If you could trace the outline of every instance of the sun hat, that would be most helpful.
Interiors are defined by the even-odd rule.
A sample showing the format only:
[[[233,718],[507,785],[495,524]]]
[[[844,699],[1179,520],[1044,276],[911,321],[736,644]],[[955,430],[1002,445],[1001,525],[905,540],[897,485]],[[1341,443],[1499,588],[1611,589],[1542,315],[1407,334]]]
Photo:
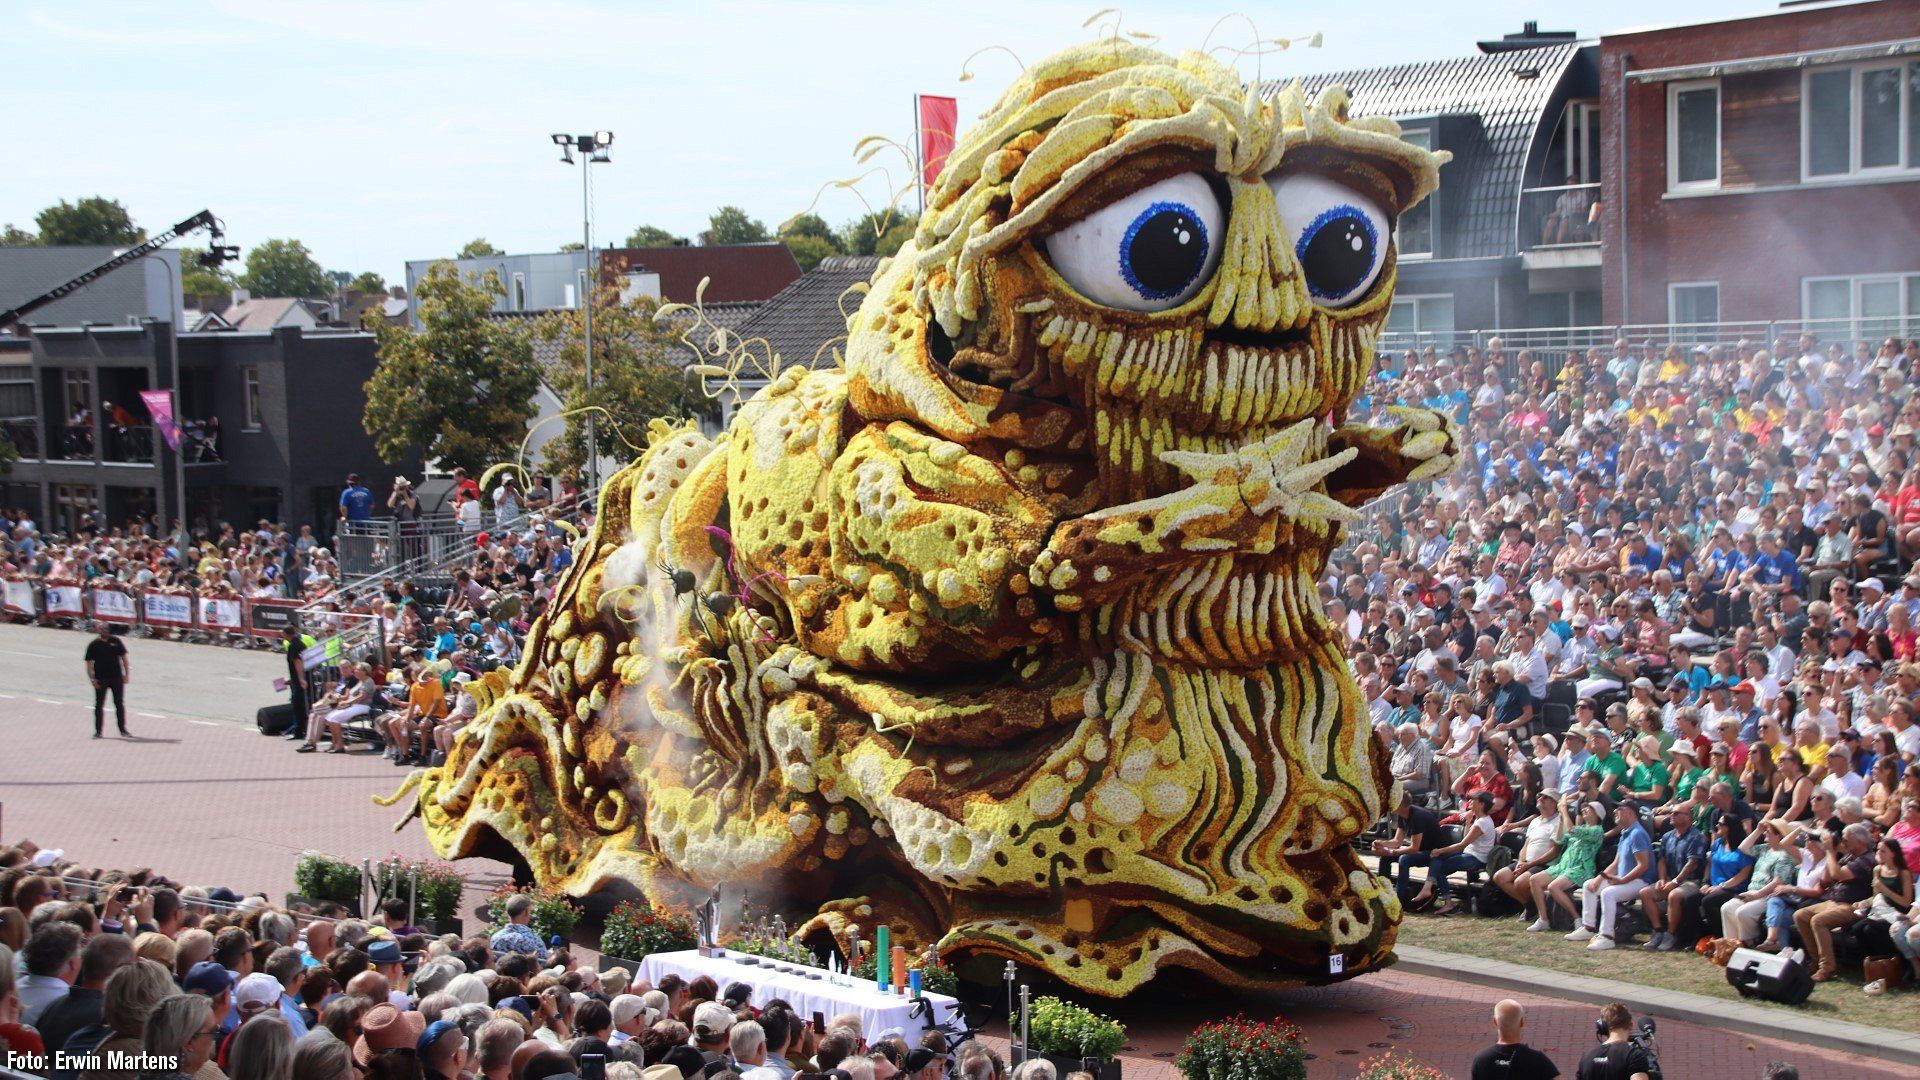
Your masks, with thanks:
[[[403,1012],[389,1003],[380,1003],[367,1010],[361,1021],[361,1035],[354,1040],[353,1058],[362,1065],[368,1065],[379,1052],[395,1049],[415,1049],[427,1025],[421,1013],[410,1011]]]

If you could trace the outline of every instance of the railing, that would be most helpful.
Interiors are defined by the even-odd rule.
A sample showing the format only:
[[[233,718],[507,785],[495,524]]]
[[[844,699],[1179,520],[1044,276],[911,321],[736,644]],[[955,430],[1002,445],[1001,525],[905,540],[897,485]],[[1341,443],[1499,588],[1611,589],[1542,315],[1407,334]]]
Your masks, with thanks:
[[[120,426],[109,423],[104,429],[105,440],[102,457],[104,462],[127,464],[151,464],[155,457],[155,429],[150,425]]]
[[[1518,328],[1430,333],[1388,332],[1382,334],[1376,353],[1380,367],[1397,370],[1406,366],[1406,352],[1432,350],[1441,357],[1456,347],[1478,350],[1483,358],[1488,357],[1497,339],[1509,377],[1518,373],[1520,351],[1532,353],[1529,359],[1545,363],[1549,374],[1555,374],[1569,354],[1599,348],[1610,358],[1614,341],[1625,339],[1637,348],[1663,349],[1670,344],[1691,348],[1696,345],[1731,347],[1744,340],[1756,349],[1773,350],[1777,341],[1785,340],[1785,347],[1796,355],[1801,334],[1810,332],[1822,347],[1839,342],[1851,353],[1854,342],[1867,341],[1875,347],[1887,337],[1920,338],[1920,316],[1806,320],[1797,318],[1735,322],[1604,325],[1573,327]]]
[[[40,431],[41,427],[38,417],[25,416],[0,418],[0,436],[8,440],[22,460],[38,460],[42,455]]]
[[[46,455],[48,460],[90,462],[95,461],[94,428],[90,421],[79,424],[63,422],[51,433]]]
[[[1594,212],[1599,203],[1601,189],[1599,183],[1527,188],[1521,191],[1518,217],[1518,250],[1523,252],[1546,249],[1592,247],[1600,243],[1600,229]]]
[[[547,522],[566,521],[577,524],[583,510],[597,508],[598,488],[578,493],[571,506],[557,513],[554,508],[526,512],[503,523],[488,511],[479,529],[462,529],[451,513],[431,513],[414,522],[401,522],[385,517],[362,522],[342,522],[334,545],[346,585],[333,599],[355,602],[378,595],[388,581],[408,580],[427,585],[443,585],[452,580],[452,571],[472,557],[478,534],[522,533],[531,526],[533,515],[540,514]]]

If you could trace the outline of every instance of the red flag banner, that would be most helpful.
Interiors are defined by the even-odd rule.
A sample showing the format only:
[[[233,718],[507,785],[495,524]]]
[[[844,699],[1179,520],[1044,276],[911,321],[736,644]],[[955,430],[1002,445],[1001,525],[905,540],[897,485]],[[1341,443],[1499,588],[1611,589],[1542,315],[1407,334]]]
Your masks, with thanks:
[[[918,95],[916,99],[918,116],[918,132],[922,181],[928,187],[932,186],[954,147],[957,127],[957,102],[956,98]]]

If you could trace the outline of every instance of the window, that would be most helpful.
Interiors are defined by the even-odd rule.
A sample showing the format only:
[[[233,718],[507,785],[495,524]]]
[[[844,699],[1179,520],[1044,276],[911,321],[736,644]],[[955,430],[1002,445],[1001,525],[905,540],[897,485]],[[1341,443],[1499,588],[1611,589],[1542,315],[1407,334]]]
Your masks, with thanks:
[[[1429,195],[1418,204],[1404,211],[1396,225],[1395,238],[1398,252],[1403,255],[1430,255],[1434,253],[1433,208],[1438,192]],[[1428,128],[1408,128],[1403,133],[1404,140],[1423,149],[1432,150],[1432,131]]]
[[[1887,274],[1852,277],[1803,278],[1802,314],[1809,332],[1824,340],[1881,340],[1890,336],[1910,336],[1913,323],[1920,318],[1920,274]]]
[[[259,430],[262,425],[262,410],[260,396],[260,372],[256,364],[242,367],[244,424],[245,430]]]
[[[1669,302],[1670,320],[1676,327],[1718,323],[1719,319],[1719,295],[1717,282],[1692,282],[1688,283],[1673,283],[1669,285]],[[1675,333],[1677,339],[1682,335]]]
[[[1881,174],[1920,168],[1920,62],[1889,63],[1884,60],[1849,66],[1811,69],[1803,75],[1802,132],[1803,179],[1810,180]]]
[[[514,272],[512,276],[512,311],[522,311],[526,309],[527,300],[526,289],[526,275],[522,272]]]
[[[1426,340],[1436,339],[1441,343],[1449,342],[1454,332],[1454,304],[1452,295],[1399,295],[1392,302],[1384,332],[1388,336]]]
[[[1720,86],[1717,79],[1673,83],[1669,85],[1667,147],[1669,189],[1674,190],[1718,188],[1720,178]]]

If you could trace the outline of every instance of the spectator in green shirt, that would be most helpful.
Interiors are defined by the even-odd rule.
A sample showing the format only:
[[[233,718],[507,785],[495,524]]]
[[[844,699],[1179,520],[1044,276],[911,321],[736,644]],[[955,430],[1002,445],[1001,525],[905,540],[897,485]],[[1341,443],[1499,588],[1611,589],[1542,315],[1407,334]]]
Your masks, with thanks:
[[[1662,756],[1659,740],[1651,735],[1645,735],[1632,745],[1633,760],[1623,785],[1629,797],[1650,805],[1658,805],[1664,801],[1669,790],[1669,770]]]
[[[1612,797],[1615,790],[1627,776],[1630,768],[1624,757],[1612,749],[1612,741],[1608,732],[1601,730],[1592,732],[1589,737],[1592,756],[1585,766],[1585,771],[1596,775],[1599,779],[1599,793]]]
[[[1587,882],[1596,872],[1597,856],[1605,836],[1605,814],[1598,802],[1581,803],[1576,796],[1570,795],[1559,802],[1561,821],[1567,825],[1560,856],[1545,870],[1531,876],[1530,883],[1536,908],[1541,917],[1528,928],[1530,932],[1545,932],[1551,928],[1546,917],[1548,898],[1566,910],[1577,922],[1581,912],[1570,894]],[[1577,805],[1578,809],[1577,825],[1572,811]]]

